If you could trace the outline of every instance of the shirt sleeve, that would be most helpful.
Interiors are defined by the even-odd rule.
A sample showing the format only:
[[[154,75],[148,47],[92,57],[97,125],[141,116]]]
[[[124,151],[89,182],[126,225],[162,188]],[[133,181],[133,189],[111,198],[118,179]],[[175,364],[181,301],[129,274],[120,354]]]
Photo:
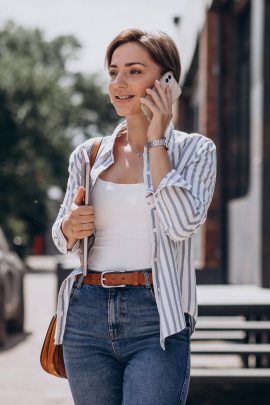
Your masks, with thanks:
[[[214,143],[209,139],[198,134],[192,134],[185,142],[184,148],[180,143],[174,145],[173,157],[178,153],[178,159],[174,163],[174,167],[162,180],[154,194],[154,199],[157,213],[166,233],[172,240],[177,241],[183,240],[192,236],[198,228],[207,219],[207,211],[213,195],[216,177],[216,149]]]
[[[73,250],[67,250],[67,241],[64,235],[63,235],[61,227],[64,216],[65,216],[70,212],[70,208],[81,185],[82,156],[81,152],[81,148],[77,147],[72,153],[69,160],[69,176],[65,196],[62,204],[61,204],[59,212],[55,222],[52,228],[52,237],[55,245],[60,252],[66,254],[75,252],[79,249],[80,245],[80,241],[79,239],[72,249]]]

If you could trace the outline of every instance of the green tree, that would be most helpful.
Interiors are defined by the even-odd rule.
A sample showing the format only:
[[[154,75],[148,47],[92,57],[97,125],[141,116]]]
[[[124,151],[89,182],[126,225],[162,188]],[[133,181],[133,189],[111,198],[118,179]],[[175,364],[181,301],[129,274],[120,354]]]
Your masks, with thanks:
[[[67,62],[76,57],[80,44],[74,36],[60,36],[51,41],[46,41],[42,32],[38,29],[32,30],[21,27],[9,21],[0,33],[0,200],[1,224],[10,241],[18,234],[25,243],[31,244],[34,235],[44,235],[48,223],[47,203],[47,191],[50,186],[56,184],[65,189],[67,177],[67,165],[69,155],[75,144],[98,134],[108,134],[116,121],[117,117],[108,101],[108,97],[104,92],[98,76],[70,72],[67,68]]]

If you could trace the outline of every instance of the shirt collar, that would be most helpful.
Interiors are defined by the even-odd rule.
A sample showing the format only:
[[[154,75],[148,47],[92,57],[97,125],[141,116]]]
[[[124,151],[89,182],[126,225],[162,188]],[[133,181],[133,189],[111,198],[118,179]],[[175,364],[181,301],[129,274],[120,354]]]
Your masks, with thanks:
[[[108,153],[112,152],[116,137],[117,137],[119,132],[126,124],[126,120],[122,122],[115,128],[115,129],[113,133],[109,138],[108,136],[109,140],[107,142],[103,142],[102,145],[102,149],[100,152],[100,157],[101,157]]]

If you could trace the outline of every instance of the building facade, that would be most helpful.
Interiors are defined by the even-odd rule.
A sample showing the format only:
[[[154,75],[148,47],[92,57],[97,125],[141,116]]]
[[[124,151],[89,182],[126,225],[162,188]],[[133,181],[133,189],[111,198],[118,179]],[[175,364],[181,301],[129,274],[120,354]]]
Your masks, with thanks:
[[[270,288],[270,179],[270,86],[269,82],[270,60],[270,0],[215,0],[203,3],[204,18],[196,29],[196,38],[189,66],[185,68],[181,83],[183,92],[176,109],[175,127],[188,132],[199,132],[211,138],[217,144],[218,164],[218,173],[215,194],[209,210],[208,218],[197,237],[197,277],[199,283],[252,284]],[[179,45],[181,53],[181,39],[187,35],[183,27],[179,32]]]

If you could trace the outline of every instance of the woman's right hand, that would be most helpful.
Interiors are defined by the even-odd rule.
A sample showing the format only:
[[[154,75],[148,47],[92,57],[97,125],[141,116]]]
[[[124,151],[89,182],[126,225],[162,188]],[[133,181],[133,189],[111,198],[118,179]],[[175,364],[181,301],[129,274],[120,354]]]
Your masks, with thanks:
[[[72,205],[70,213],[64,217],[62,224],[62,231],[67,240],[67,249],[71,250],[73,246],[74,246],[78,239],[82,239],[89,236],[94,233],[94,223],[95,219],[94,214],[94,208],[91,206],[85,206],[84,203],[85,189],[82,187],[80,187]]]

